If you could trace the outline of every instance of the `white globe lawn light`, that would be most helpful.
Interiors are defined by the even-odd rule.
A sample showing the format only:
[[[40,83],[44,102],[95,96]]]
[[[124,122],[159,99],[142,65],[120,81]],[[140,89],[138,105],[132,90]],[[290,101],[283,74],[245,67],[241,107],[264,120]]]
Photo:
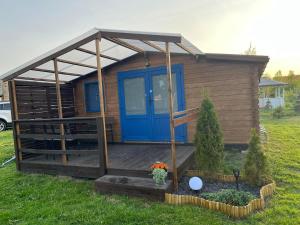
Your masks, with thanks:
[[[201,178],[197,177],[192,177],[191,179],[190,177],[189,183],[189,187],[194,191],[197,193],[198,192],[202,189],[203,185],[203,180],[202,182]]]

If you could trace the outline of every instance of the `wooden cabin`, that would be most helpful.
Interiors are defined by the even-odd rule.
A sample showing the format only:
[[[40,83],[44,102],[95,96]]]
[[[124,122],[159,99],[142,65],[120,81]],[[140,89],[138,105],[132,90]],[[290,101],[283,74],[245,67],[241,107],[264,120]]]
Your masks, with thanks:
[[[259,128],[258,107],[258,82],[268,61],[268,56],[254,56],[204,53],[179,34],[138,32],[96,29],[92,30],[49,52],[3,75],[0,79],[9,82],[10,97],[12,104],[14,136],[18,170],[26,172],[69,175],[77,177],[96,178],[97,191],[118,193],[124,191],[163,200],[164,192],[177,187],[177,181],[193,160],[194,148],[192,144],[195,131],[197,114],[205,91],[214,103],[224,135],[225,144],[239,146],[247,145],[251,128]],[[169,164],[169,177],[174,182],[169,182],[163,187],[157,188],[149,177],[150,165],[158,160]],[[115,187],[122,182],[122,189]]]

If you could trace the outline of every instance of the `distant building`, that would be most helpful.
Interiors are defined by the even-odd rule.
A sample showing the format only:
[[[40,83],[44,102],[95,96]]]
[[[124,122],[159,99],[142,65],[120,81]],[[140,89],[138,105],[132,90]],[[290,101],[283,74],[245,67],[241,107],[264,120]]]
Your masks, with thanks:
[[[269,79],[263,78],[261,78],[259,85],[260,90],[259,103],[259,107],[262,108],[276,108],[280,106],[284,106],[284,86],[289,85],[286,83],[277,81]]]
[[[8,86],[8,82],[2,82],[0,79],[0,101],[9,101],[9,95]]]

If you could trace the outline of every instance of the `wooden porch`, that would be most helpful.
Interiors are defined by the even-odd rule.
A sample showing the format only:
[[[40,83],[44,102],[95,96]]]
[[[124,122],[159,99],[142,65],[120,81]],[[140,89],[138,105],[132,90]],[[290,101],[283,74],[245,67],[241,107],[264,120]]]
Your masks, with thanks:
[[[151,164],[157,161],[166,162],[169,166],[171,163],[170,144],[142,144],[116,143],[108,145],[108,153],[109,163],[107,166],[107,174],[128,176],[145,177],[150,177],[150,168]],[[20,163],[20,169],[23,171],[51,174],[70,175],[76,177],[96,178],[99,177],[100,167],[100,163],[96,152],[91,151],[91,153],[87,155],[80,155],[80,150],[78,150],[78,155],[68,157],[68,161],[67,165],[63,165],[61,158],[57,156],[43,155],[36,156],[24,159]],[[179,174],[183,173],[191,162],[194,151],[194,146],[179,144],[177,147],[177,170]],[[170,175],[172,177],[172,168],[169,169]],[[85,153],[86,150],[81,150]]]
[[[107,158],[108,164],[106,164],[103,137],[102,118],[98,117],[92,118],[78,118],[52,119],[26,119],[14,121],[14,127],[18,126],[19,132],[15,140],[21,148],[16,147],[17,165],[18,169],[23,172],[70,176],[80,178],[85,178],[96,179],[95,184],[96,191],[103,193],[116,193],[129,195],[140,196],[156,200],[164,200],[164,193],[173,190],[173,185],[172,180],[174,174],[172,166],[169,169],[168,177],[166,185],[157,187],[151,177],[151,171],[150,166],[157,161],[162,161],[171,166],[172,162],[171,147],[169,143],[109,143],[107,148],[108,152]],[[192,163],[194,151],[194,146],[185,144],[177,144],[176,165],[176,173],[180,178]],[[60,126],[64,127],[62,136]]]

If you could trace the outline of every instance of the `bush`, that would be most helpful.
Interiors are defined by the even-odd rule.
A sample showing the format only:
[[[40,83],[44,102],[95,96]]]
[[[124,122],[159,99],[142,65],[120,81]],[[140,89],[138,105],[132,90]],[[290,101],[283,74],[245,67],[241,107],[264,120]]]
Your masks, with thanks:
[[[294,109],[296,113],[300,113],[300,93],[295,102],[295,104]]]
[[[272,114],[273,118],[278,119],[282,118],[284,116],[284,112],[283,107],[279,106],[280,107],[275,108]]]
[[[245,178],[246,180],[249,184],[261,186],[265,183],[268,177],[267,163],[266,158],[262,149],[259,136],[254,128],[251,132],[251,137],[244,167],[245,174]]]
[[[268,99],[265,106],[265,109],[269,110],[272,109],[271,101]]]
[[[197,124],[197,128],[195,136],[196,154],[196,164],[199,169],[205,172],[211,172],[213,173],[219,170],[223,164],[224,152],[223,154],[224,147],[223,140],[223,136],[221,130],[213,104],[209,98],[206,95],[202,102],[201,107],[198,118]]]
[[[255,199],[255,196],[250,193],[251,192],[238,191],[234,189],[222,189],[218,192],[214,193],[202,193],[201,196],[206,199],[214,201],[221,202],[232,205],[239,206],[244,206],[248,204],[251,200]]]

